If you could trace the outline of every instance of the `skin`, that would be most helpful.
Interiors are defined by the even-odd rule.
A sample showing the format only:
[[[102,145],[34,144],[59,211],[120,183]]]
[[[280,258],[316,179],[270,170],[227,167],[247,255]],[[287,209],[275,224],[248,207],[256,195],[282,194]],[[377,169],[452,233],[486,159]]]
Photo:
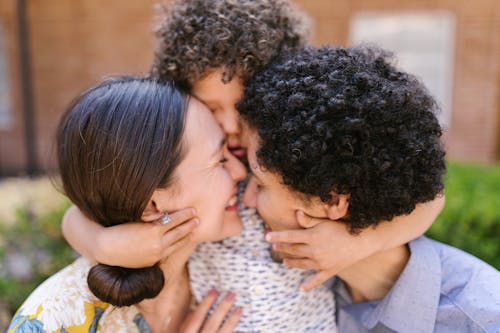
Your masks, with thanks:
[[[241,135],[242,132],[238,113],[236,108],[236,104],[242,98],[244,87],[240,79],[236,76],[230,81],[225,84],[222,80],[223,69],[216,69],[203,78],[197,81],[192,83],[192,94],[205,104],[212,112],[217,121],[222,128],[226,136],[228,147],[232,154],[241,159],[246,157],[246,150]]]
[[[159,295],[152,299],[145,299],[136,305],[153,332],[233,332],[242,313],[241,308],[231,309],[235,299],[233,294],[227,293],[212,314],[208,317],[208,310],[217,298],[217,292],[213,291],[206,296],[195,311],[189,312],[192,301],[189,285],[189,277],[186,264],[189,257],[199,242],[216,241],[240,233],[242,225],[235,208],[236,183],[246,177],[247,173],[243,164],[229,152],[223,133],[208,108],[194,98],[189,100],[183,139],[183,145],[185,152],[183,159],[174,172],[172,185],[164,189],[155,189],[142,215],[142,224],[152,224],[166,212],[177,210],[181,207],[193,206],[196,210],[199,227],[192,234],[190,243],[175,250],[172,254],[160,261],[159,265],[164,274],[165,285]],[[218,192],[213,191],[213,186],[217,186]]]
[[[244,179],[247,174],[245,167],[240,161],[229,152],[224,135],[213,116],[203,104],[193,98],[189,101],[185,132],[185,141],[189,148],[188,152],[176,170],[174,185],[166,189],[159,189],[154,192],[142,217],[144,221],[156,220],[162,212],[168,212],[177,211],[185,207],[195,207],[200,221],[199,225],[193,232],[191,240],[195,244],[208,241],[218,241],[224,238],[238,234],[242,228],[242,224],[238,215],[236,197],[237,191],[236,182]]]
[[[189,206],[195,207],[199,220],[199,226],[192,236],[192,242],[189,246],[181,247],[159,263],[166,281],[165,286],[157,297],[140,302],[137,306],[154,332],[198,332],[203,325],[203,332],[232,332],[241,316],[241,309],[230,310],[234,302],[234,295],[228,293],[212,315],[207,317],[207,306],[213,304],[216,293],[209,293],[194,312],[189,313],[191,298],[186,263],[197,243],[218,240],[241,232],[241,222],[234,207],[234,197],[236,193],[236,183],[246,177],[246,170],[243,164],[228,151],[223,133],[210,112],[202,103],[193,98],[189,101],[183,140],[186,154],[174,173],[174,183],[167,188],[155,190],[142,215],[143,222],[152,222],[166,212]],[[218,189],[216,196],[210,188],[216,184]]]
[[[321,218],[335,220],[345,215],[347,210],[348,195],[336,196],[338,204],[334,206],[323,203],[319,198],[306,198],[295,193],[283,184],[282,179],[278,174],[269,172],[260,166],[257,160],[256,153],[258,149],[258,137],[255,131],[251,131],[249,135],[247,151],[248,161],[252,175],[243,197],[244,204],[250,207],[256,208],[270,230],[277,231],[304,228],[296,218],[296,211],[300,210],[309,215]]]
[[[444,206],[444,195],[429,203],[419,205],[410,215],[395,217],[390,223],[381,221],[376,229],[368,228],[355,237],[348,232],[342,223],[334,222],[324,215],[307,215],[308,209],[296,209],[295,214],[295,222],[308,229],[288,229],[278,228],[266,235],[266,240],[270,242],[275,250],[280,252],[285,264],[296,268],[313,269],[318,272],[300,286],[303,291],[311,290],[347,267],[376,253],[397,247],[422,235],[430,226]],[[172,227],[160,226],[155,223],[146,226],[142,223],[129,223],[123,226],[108,228],[104,233],[104,228],[87,219],[76,208],[71,208],[65,215],[62,225],[64,235],[73,248],[82,254],[103,263],[128,267],[141,267],[154,264],[177,249],[190,243],[193,230],[197,227],[197,220],[191,208],[176,212]],[[241,123],[235,105],[243,95],[243,84],[237,76],[227,83],[222,82],[222,68],[209,71],[203,79],[191,83],[193,95],[208,106],[226,135],[228,148],[230,152],[242,160],[246,160],[246,148],[250,137]],[[129,251],[130,240],[150,239],[150,243],[145,245],[133,254],[122,256]],[[255,183],[251,180],[249,188],[255,187]]]
[[[342,270],[356,262],[377,253],[395,248],[422,235],[430,226],[445,205],[444,195],[431,202],[419,205],[409,216],[397,216],[390,222],[381,221],[376,229],[371,228],[365,230],[355,237],[347,231],[344,224],[335,221],[338,215],[330,215],[326,212],[318,213],[310,210],[310,205],[304,206],[295,201],[294,210],[290,209],[281,210],[285,220],[291,223],[278,226],[279,222],[274,223],[273,232],[267,233],[266,240],[273,244],[273,249],[281,253],[275,257],[281,259],[285,258],[284,263],[292,267],[317,270],[316,274],[302,284],[300,288],[305,291],[310,290],[321,284]],[[192,83],[192,93],[209,107],[228,138],[228,145],[232,153],[240,159],[245,160],[246,149],[252,136],[241,122],[235,105],[243,95],[244,86],[237,76],[227,83],[222,82],[222,69],[215,69],[202,79]],[[258,185],[258,179],[250,179],[247,191],[255,191]],[[280,203],[273,201],[273,207],[279,207]],[[297,224],[308,229],[296,229]],[[251,206],[252,202],[246,202]]]
[[[330,203],[324,203],[318,197],[311,198],[290,189],[283,184],[281,176],[267,170],[259,165],[256,155],[258,148],[258,134],[254,131],[250,131],[248,142],[248,160],[252,174],[252,179],[244,194],[244,201],[247,206],[255,207],[268,226],[272,230],[283,230],[311,228],[311,225],[303,224],[295,218],[297,209],[309,215],[322,219],[326,218],[332,221],[346,216],[349,204],[348,195],[334,195],[335,199]],[[380,299],[384,297],[396,281],[403,270],[409,258],[410,254],[407,245],[401,245],[394,248],[378,252],[378,253],[358,261],[337,274],[347,285],[353,302],[359,302]],[[273,257],[280,257],[279,253]],[[275,251],[280,249],[274,246]]]

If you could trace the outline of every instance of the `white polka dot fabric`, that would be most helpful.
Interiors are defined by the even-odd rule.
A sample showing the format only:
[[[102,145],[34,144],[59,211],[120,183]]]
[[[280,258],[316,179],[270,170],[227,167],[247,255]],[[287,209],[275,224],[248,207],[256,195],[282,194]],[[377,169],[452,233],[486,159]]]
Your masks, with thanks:
[[[243,307],[243,316],[239,323],[237,331],[250,332],[337,332],[335,321],[335,306],[333,294],[328,286],[324,285],[307,292],[299,292],[299,285],[314,272],[287,267],[272,260],[270,254],[270,246],[264,239],[264,229],[262,221],[255,211],[240,204],[239,211],[244,227],[242,232],[239,236],[228,238],[221,242],[200,244],[189,260],[189,268],[192,292],[198,302],[213,287],[223,294],[228,291],[232,291],[236,296],[236,305]]]

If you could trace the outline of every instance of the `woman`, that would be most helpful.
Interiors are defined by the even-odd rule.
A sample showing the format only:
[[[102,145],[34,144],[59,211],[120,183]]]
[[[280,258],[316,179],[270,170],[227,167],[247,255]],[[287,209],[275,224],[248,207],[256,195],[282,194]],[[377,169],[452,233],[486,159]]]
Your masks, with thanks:
[[[241,230],[241,222],[234,208],[237,182],[246,177],[244,165],[228,152],[223,133],[208,109],[194,98],[189,98],[170,83],[161,83],[149,78],[122,77],[106,81],[83,93],[70,106],[59,124],[57,139],[57,154],[64,192],[86,217],[105,227],[116,226],[134,220],[162,228],[157,221],[170,212],[193,206],[199,219],[193,222],[199,225],[192,235],[192,243],[175,251],[153,266],[140,269],[130,269],[93,263],[82,257],[40,285],[23,304],[13,319],[7,332],[144,332],[197,332],[203,324],[203,331],[232,332],[241,314],[241,309],[236,309],[222,322],[234,300],[234,295],[228,294],[210,318],[203,320],[217,295],[212,290],[194,314],[188,317],[191,300],[186,262],[198,242],[217,241],[236,234]],[[218,189],[216,194],[210,190],[216,184]]]

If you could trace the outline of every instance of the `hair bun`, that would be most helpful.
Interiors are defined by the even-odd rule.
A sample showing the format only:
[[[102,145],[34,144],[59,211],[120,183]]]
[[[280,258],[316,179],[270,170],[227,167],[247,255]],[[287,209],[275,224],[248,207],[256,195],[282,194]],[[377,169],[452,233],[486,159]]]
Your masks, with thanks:
[[[157,265],[146,268],[134,269],[115,266],[110,266],[102,264],[98,264],[91,268],[87,277],[87,281],[89,288],[96,297],[103,301],[119,307],[124,306],[129,306],[138,303],[144,299],[153,298],[159,294],[163,287],[164,283],[164,276],[162,271]]]

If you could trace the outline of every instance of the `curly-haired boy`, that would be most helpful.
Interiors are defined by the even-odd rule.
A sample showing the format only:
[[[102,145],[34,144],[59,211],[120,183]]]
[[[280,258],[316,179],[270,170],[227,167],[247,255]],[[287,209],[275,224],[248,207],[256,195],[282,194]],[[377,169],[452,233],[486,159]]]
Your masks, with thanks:
[[[253,176],[244,196],[245,203],[256,208],[271,230],[306,228],[312,227],[295,221],[295,211],[300,210],[311,216],[336,220],[329,222],[343,224],[354,233],[376,226],[380,221],[413,211],[416,205],[432,200],[442,192],[445,169],[445,153],[440,140],[442,132],[436,116],[437,104],[424,87],[415,77],[396,68],[387,53],[373,48],[341,48],[325,47],[320,49],[308,48],[277,60],[248,83],[243,100],[237,107],[248,130],[248,159]],[[337,302],[337,324],[340,332],[496,332],[500,330],[500,273],[482,261],[455,248],[422,237],[408,243],[365,259],[339,272],[333,288]],[[278,245],[273,248],[278,252],[286,247]]]

